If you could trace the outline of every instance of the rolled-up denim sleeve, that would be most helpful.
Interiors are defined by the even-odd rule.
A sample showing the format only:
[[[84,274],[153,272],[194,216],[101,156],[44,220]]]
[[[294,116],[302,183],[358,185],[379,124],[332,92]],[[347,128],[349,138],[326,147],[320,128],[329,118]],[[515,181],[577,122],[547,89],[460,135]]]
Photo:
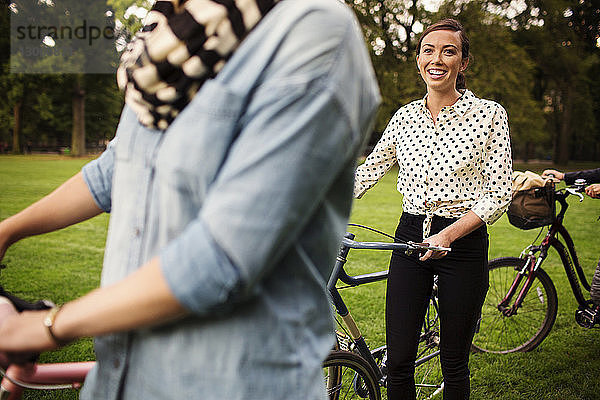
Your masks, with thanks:
[[[218,310],[223,311],[228,309],[227,305],[231,299],[237,292],[242,284],[239,270],[231,261],[220,246],[214,241],[206,224],[200,220],[196,220],[179,239],[172,242],[161,254],[160,260],[164,275],[170,288],[180,303],[190,310],[199,315],[204,315]]]
[[[349,37],[350,24],[340,23],[337,37],[322,35],[315,27],[332,25],[331,16],[314,14],[297,27],[292,37],[302,38],[299,42],[311,46],[310,51],[318,53],[320,58],[309,56],[304,60],[299,56],[307,52],[304,48],[286,47],[279,56],[283,61],[270,71],[275,76],[264,81],[253,95],[240,123],[240,134],[230,149],[217,177],[211,185],[197,219],[190,223],[185,231],[163,249],[160,258],[163,273],[176,298],[187,308],[199,315],[210,313],[253,295],[260,281],[279,263],[295,244],[301,231],[322,206],[331,214],[340,214],[340,220],[347,217],[344,211],[326,205],[325,197],[342,175],[348,176],[347,195],[350,201],[352,171],[357,153],[366,129],[370,128],[379,100],[377,86],[368,73],[355,74],[353,60],[339,55],[350,51],[347,44],[357,41],[356,32]],[[359,80],[351,85],[346,82],[351,79]]]
[[[250,294],[254,285],[283,255],[295,239],[299,230],[315,211],[344,164],[348,164],[349,152],[355,146],[346,117],[325,88],[288,87],[277,92],[280,96],[270,104],[262,103],[261,109],[246,125],[233,147],[217,179],[212,186],[198,218],[189,225],[182,235],[168,245],[161,254],[163,272],[175,295],[182,304],[198,314],[203,314],[234,298]]]
[[[109,144],[104,152],[96,159],[85,165],[82,169],[82,173],[84,180],[88,187],[96,204],[105,212],[110,213],[111,209],[111,202],[112,180],[115,159],[114,150],[117,140],[115,137]]]

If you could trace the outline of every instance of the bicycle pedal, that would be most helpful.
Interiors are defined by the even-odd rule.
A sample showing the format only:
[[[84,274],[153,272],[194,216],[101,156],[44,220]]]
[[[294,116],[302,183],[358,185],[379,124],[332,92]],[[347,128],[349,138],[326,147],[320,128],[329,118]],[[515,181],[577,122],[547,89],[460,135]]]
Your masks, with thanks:
[[[597,306],[593,308],[585,307],[586,308],[581,307],[577,310],[575,315],[576,321],[579,325],[583,327],[588,329],[596,327],[596,328],[600,328],[600,310]]]

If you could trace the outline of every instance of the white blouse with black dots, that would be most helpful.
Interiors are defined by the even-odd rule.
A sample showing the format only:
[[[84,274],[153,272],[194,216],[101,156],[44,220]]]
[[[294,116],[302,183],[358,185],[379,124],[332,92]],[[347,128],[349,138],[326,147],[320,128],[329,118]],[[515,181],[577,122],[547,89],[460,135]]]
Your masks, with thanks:
[[[492,101],[477,98],[472,92],[467,89],[454,105],[442,108],[435,122],[426,106],[426,98],[412,102],[400,108],[390,121],[377,145],[356,172],[354,196],[359,198],[380,179],[397,162],[399,167],[397,189],[403,196],[403,212],[426,216],[424,223],[424,237],[428,237],[432,215],[453,218],[463,217],[470,209],[487,224],[493,224],[508,207],[511,197],[511,185],[512,163],[508,121],[506,112],[502,106]]]

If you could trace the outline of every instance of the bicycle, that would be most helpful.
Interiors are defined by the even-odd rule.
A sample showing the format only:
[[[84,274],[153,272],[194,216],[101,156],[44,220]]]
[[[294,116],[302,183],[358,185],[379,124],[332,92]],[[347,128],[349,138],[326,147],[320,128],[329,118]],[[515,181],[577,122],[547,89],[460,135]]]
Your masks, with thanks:
[[[9,358],[6,354],[0,352],[0,400],[16,400],[21,399],[25,390],[43,391],[72,389],[76,390],[80,389],[88,373],[95,364],[94,361],[71,362],[65,363],[37,363],[37,354],[24,355],[19,357],[18,363],[12,362],[13,358]],[[0,286],[0,319],[5,318],[11,314],[24,311],[49,309],[53,306],[52,302],[45,300],[32,303],[19,298],[7,292]],[[0,265],[0,270],[6,266]]]
[[[327,389],[330,400],[365,398],[372,400],[381,400],[381,389],[386,387],[386,346],[380,346],[371,351],[342,298],[335,284],[339,281],[351,287],[387,279],[387,270],[369,274],[349,276],[343,268],[350,248],[357,249],[398,250],[408,252],[423,252],[427,250],[441,250],[450,251],[450,249],[433,247],[418,243],[362,242],[353,241],[354,235],[348,232],[343,240],[334,270],[328,284],[333,303],[345,326],[338,321],[342,330],[337,332],[337,343],[323,364]],[[95,364],[95,361],[60,363],[38,363],[36,354],[24,362],[12,363],[5,354],[0,353],[0,400],[20,400],[25,390],[45,391],[67,389],[80,389],[88,373]],[[425,317],[419,341],[418,358],[415,364],[415,380],[417,384],[418,399],[430,399],[443,391],[443,381],[439,364],[439,324],[437,300],[437,286],[434,282],[430,304]],[[6,292],[0,287],[0,298],[7,298],[10,302],[0,302],[0,320],[11,313],[32,310],[49,309],[54,305],[50,302],[42,301],[30,303]],[[0,270],[5,267],[0,264]]]
[[[584,197],[581,193],[585,190],[586,184],[585,180],[577,180],[573,186],[554,191],[555,199],[560,205],[560,210],[540,243],[536,245],[543,229],[533,243],[523,250],[519,257],[502,257],[489,261],[490,287],[482,311],[479,331],[475,336],[472,347],[473,351],[496,353],[526,352],[535,349],[544,340],[551,330],[556,318],[558,307],[557,293],[553,282],[542,266],[551,247],[558,252],[574,296],[579,305],[575,317],[578,324],[588,329],[600,324],[600,311],[583,294],[582,287],[589,292],[590,285],[579,262],[573,240],[563,223],[568,204],[566,200],[571,195],[579,197],[579,202],[583,201]]]
[[[446,248],[430,247],[422,243],[360,242],[354,240],[355,234],[345,233],[333,271],[328,283],[328,288],[337,316],[336,320],[340,329],[336,331],[337,343],[334,349],[328,356],[323,365],[327,390],[330,400],[366,398],[376,400],[381,399],[381,389],[385,388],[387,376],[385,363],[387,353],[385,344],[371,350],[338,290],[385,280],[388,275],[388,270],[365,274],[349,276],[344,268],[350,249],[389,250],[399,250],[407,253],[431,250],[451,250]],[[443,381],[439,360],[439,326],[437,292],[437,279],[435,279],[429,306],[424,319],[418,347],[417,358],[415,365],[415,379],[418,399],[431,399],[443,391]],[[394,239],[392,236],[362,225],[351,224],[349,225],[367,229]],[[340,282],[347,286],[339,286]]]

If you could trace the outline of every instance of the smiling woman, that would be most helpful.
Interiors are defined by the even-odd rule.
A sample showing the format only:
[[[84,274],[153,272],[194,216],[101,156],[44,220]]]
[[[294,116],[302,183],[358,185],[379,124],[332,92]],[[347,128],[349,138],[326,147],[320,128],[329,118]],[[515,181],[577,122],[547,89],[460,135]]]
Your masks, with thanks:
[[[438,275],[439,312],[442,332],[441,347],[441,360],[445,386],[444,399],[468,399],[470,391],[468,356],[475,326],[488,285],[487,261],[488,237],[485,225],[494,223],[502,214],[510,201],[512,168],[507,117],[504,108],[495,102],[479,99],[466,88],[463,72],[469,64],[469,40],[457,20],[443,20],[426,29],[421,36],[417,50],[416,60],[419,72],[427,87],[427,96],[400,108],[389,123],[381,139],[363,164],[356,170],[355,197],[360,197],[381,178],[397,162],[399,170],[397,189],[403,196],[403,212],[395,235],[401,241],[425,242],[432,246],[451,247],[451,252],[429,251],[421,257],[393,253],[387,282],[386,313],[388,356],[388,399],[415,399],[414,360],[420,327],[431,292],[433,276]]]
[[[466,82],[464,72],[469,62],[469,41],[461,27],[452,20],[444,20],[427,28],[421,36],[418,44],[417,65],[420,74],[427,86],[428,94],[435,91],[437,95],[429,94],[428,106],[435,120],[443,104],[453,104],[462,94],[459,90],[466,90]]]
[[[449,89],[438,86],[438,82],[443,78],[443,83],[449,84],[453,87],[457,81],[457,77],[466,67],[468,62],[468,58],[464,59],[461,57],[462,53],[460,45],[459,32],[443,31],[436,31],[431,33],[427,37],[427,42],[421,44],[421,50],[419,55],[417,55],[417,62],[419,70],[430,89],[448,91]]]

